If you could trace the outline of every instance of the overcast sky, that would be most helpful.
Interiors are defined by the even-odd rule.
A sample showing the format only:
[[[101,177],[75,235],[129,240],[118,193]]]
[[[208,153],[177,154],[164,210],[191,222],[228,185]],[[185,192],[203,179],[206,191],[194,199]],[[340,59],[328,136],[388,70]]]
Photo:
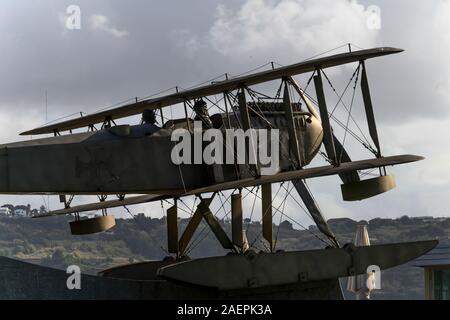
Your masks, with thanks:
[[[397,179],[398,187],[392,192],[358,203],[345,203],[341,200],[339,181],[336,177],[312,180],[310,185],[326,217],[349,217],[357,219],[370,219],[376,217],[422,216],[426,215],[449,216],[448,206],[450,165],[450,75],[450,2],[446,0],[416,1],[399,0],[365,1],[331,0],[272,0],[222,1],[209,0],[119,1],[3,0],[0,7],[0,136],[3,143],[22,139],[17,133],[55,119],[81,111],[92,112],[102,107],[136,96],[141,97],[175,86],[188,87],[224,73],[238,74],[270,61],[285,65],[299,61],[349,42],[364,48],[379,46],[393,46],[405,49],[405,53],[369,61],[367,65],[383,151],[385,155],[409,153],[426,156],[426,161],[390,169]],[[78,5],[81,9],[81,30],[68,30],[66,26],[68,5]],[[41,205],[43,197],[6,196],[0,198],[0,203]],[[341,88],[351,73],[349,67],[329,72]],[[380,8],[381,28],[375,28],[370,22],[370,4]],[[158,216],[162,213],[158,206],[141,206],[135,210]],[[288,206],[291,216],[304,219],[291,201]],[[46,115],[44,94],[48,92],[48,110]],[[56,206],[56,196],[51,205]]]

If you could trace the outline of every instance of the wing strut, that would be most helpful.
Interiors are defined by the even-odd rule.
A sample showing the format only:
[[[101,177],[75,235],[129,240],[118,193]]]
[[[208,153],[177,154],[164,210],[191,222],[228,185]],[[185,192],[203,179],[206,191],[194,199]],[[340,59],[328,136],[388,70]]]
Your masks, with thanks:
[[[321,120],[319,115],[310,100],[299,86],[292,77],[288,79],[290,83],[305,103],[308,110],[313,116],[319,120]],[[340,163],[351,162],[351,159],[344,147],[335,135],[333,133],[333,139],[334,147],[339,158]],[[359,175],[357,171],[348,171],[350,172],[339,173],[339,176],[344,183],[347,183],[360,181]]]
[[[291,150],[294,155],[294,159],[293,159],[296,163],[296,167],[302,167],[303,163],[303,159],[301,155],[300,150],[296,127],[294,119],[292,106],[290,97],[289,92],[289,82],[284,80],[284,87],[283,104],[288,131]]]
[[[243,88],[238,94],[238,101],[242,126],[243,130],[247,131],[251,130],[251,124],[248,106],[246,101],[245,92]],[[256,146],[256,142],[254,139],[253,133],[254,132],[250,131],[249,138],[249,146],[248,151],[247,158],[250,164],[249,165],[250,170],[254,172],[257,175],[259,175],[259,171],[258,167],[256,163],[257,155]],[[254,164],[251,163],[254,162]]]
[[[196,211],[194,213],[188,223],[179,241],[179,246],[180,256],[184,256],[186,252],[186,250],[191,240],[201,221],[203,216],[199,208],[197,207]],[[213,198],[204,198],[203,200],[208,207],[212,201]]]
[[[242,196],[241,192],[236,194],[232,194],[231,199],[231,203],[232,225],[232,240],[233,244],[242,249],[244,243],[243,234],[243,221],[242,200]]]
[[[341,164],[342,163],[350,162],[352,161],[349,155],[346,150],[337,137],[333,134],[333,139],[335,148],[339,151],[338,152]],[[347,172],[344,172],[339,174],[339,176],[343,182],[344,183],[358,182],[360,179],[359,175],[357,171],[351,171]]]
[[[362,68],[362,72],[361,87],[366,114],[369,130],[372,139],[377,149],[377,157],[381,157],[381,153],[378,135],[377,130],[371,98],[367,75],[364,61],[361,61]]]
[[[166,218],[167,224],[168,249],[169,254],[170,253],[177,254],[177,256],[179,252],[178,237],[178,210],[176,200],[174,204],[174,205],[167,210]]]
[[[323,89],[322,77],[321,76],[321,72],[318,68],[317,74],[314,78],[315,87],[316,91],[320,114],[323,130],[323,141],[328,157],[331,161],[334,166],[336,166],[339,164],[339,160],[336,155],[336,151],[334,143],[333,134],[330,124],[326,101]]]
[[[272,219],[272,184],[264,184],[261,186],[262,200],[262,230],[264,239],[268,240],[270,252],[274,251],[273,250]]]
[[[198,207],[198,208],[216,237],[224,249],[228,249],[230,250],[237,251],[236,250],[232,242],[224,231],[216,217],[213,214],[204,200],[202,199]]]
[[[335,247],[339,247],[339,243],[336,238],[334,234],[331,230],[328,224],[324,218],[321,212],[313,198],[308,189],[302,180],[291,180],[301,198],[305,204],[307,209],[320,231],[330,239]]]

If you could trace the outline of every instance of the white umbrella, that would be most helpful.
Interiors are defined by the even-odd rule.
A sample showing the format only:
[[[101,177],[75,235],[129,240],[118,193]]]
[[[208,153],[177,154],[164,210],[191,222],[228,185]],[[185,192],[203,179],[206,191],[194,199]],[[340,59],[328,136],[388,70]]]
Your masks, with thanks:
[[[250,247],[249,246],[248,240],[246,235],[246,231],[244,229],[243,232],[243,241],[242,250],[244,253],[249,250]]]
[[[349,277],[348,279],[347,286],[347,290],[355,293],[356,300],[363,300],[370,299],[370,294],[371,290],[375,289],[375,272],[368,272],[370,273]],[[367,229],[367,225],[359,225],[355,237],[354,242],[355,246],[370,246],[370,241]]]

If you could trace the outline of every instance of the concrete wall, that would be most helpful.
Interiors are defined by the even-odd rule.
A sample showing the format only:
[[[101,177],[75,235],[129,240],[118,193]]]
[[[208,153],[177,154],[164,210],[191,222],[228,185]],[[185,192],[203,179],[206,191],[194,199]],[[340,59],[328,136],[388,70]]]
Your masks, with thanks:
[[[98,299],[181,299],[185,300],[194,299],[249,299],[253,298],[260,299],[342,299],[341,291],[337,280],[325,281],[266,288],[237,290],[220,292],[210,289],[189,287],[162,280],[142,281],[117,279],[85,275],[81,275],[81,290],[68,290],[66,283],[69,276],[65,271],[40,266],[2,257],[0,257],[0,300],[11,299],[56,299],[60,300],[73,299],[81,299],[85,300]]]

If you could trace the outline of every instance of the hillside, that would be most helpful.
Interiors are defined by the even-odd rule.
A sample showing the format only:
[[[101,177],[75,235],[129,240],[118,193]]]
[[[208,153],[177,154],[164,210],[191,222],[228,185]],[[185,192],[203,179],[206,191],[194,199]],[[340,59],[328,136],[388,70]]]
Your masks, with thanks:
[[[43,220],[27,218],[0,217],[0,255],[14,258],[29,262],[63,269],[72,264],[78,264],[84,273],[94,274],[109,267],[139,261],[165,258],[166,226],[165,219],[153,219],[139,214],[135,219],[119,219],[116,226],[111,231],[101,234],[79,237],[70,235],[68,223],[71,217],[57,217]],[[328,221],[341,243],[352,242],[358,223],[367,223],[372,244],[432,239],[439,237],[442,242],[447,242],[450,231],[450,219],[442,218],[410,218],[405,216],[398,219],[379,219],[357,222],[350,219],[336,219]],[[421,299],[423,295],[423,278],[422,269],[408,265],[404,265],[382,272],[382,289],[373,294],[373,299]],[[289,222],[285,221],[279,227],[274,225],[274,234],[276,238],[276,248],[286,250],[300,250],[322,248],[326,245],[314,236],[316,232],[314,226],[307,230],[295,230]],[[225,254],[207,227],[201,224],[195,236],[189,255],[193,257],[220,255]],[[263,250],[264,244],[259,240],[261,227],[257,221],[247,224],[249,243],[255,242],[254,246]],[[180,233],[186,224],[187,220],[180,220]],[[231,226],[224,221],[224,227],[228,232]]]

